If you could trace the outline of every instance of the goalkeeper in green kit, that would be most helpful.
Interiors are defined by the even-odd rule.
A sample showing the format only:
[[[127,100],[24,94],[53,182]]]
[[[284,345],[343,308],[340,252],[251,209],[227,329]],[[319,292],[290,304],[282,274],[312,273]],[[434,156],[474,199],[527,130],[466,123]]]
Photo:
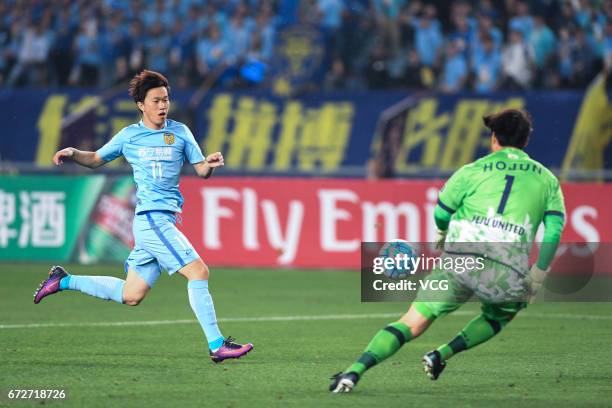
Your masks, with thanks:
[[[532,129],[531,119],[526,112],[514,109],[507,109],[484,117],[484,124],[491,132],[491,154],[464,166],[452,175],[441,191],[434,214],[436,223],[441,235],[440,242],[444,247],[443,257],[480,257],[485,268],[479,270],[475,268],[463,273],[435,268],[427,278],[433,280],[447,279],[449,283],[447,291],[421,290],[405,315],[381,330],[374,336],[359,359],[344,371],[333,376],[329,390],[335,393],[350,392],[366,371],[390,357],[406,343],[420,336],[437,319],[457,309],[474,295],[482,302],[482,312],[465,326],[451,341],[426,354],[422,360],[426,374],[434,381],[438,378],[453,355],[481,344],[498,334],[536,294],[546,276],[560,240],[565,220],[564,200],[558,180],[551,172],[524,152]],[[542,222],[545,228],[541,249],[536,264],[528,266],[529,252],[538,228]]]

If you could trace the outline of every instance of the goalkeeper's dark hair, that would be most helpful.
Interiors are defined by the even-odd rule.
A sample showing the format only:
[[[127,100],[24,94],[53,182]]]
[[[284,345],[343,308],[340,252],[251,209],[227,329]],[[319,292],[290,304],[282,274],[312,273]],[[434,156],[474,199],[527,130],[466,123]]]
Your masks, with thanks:
[[[169,83],[166,77],[156,71],[144,70],[134,76],[130,82],[128,90],[129,94],[133,99],[135,103],[144,102],[147,92],[151,89],[159,87],[166,87],[169,93],[170,90]]]
[[[507,109],[484,116],[483,121],[486,127],[494,133],[500,145],[505,146],[514,147],[522,149],[526,147],[532,130],[532,118],[526,111],[517,109]]]

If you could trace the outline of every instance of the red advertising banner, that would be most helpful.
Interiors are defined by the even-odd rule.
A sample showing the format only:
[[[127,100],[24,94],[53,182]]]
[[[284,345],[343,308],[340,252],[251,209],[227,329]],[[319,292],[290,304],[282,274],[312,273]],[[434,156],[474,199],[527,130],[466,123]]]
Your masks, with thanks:
[[[183,224],[179,226],[207,263],[222,266],[308,267],[321,268],[345,268],[358,269],[360,264],[360,242],[365,241],[383,241],[400,238],[413,242],[433,242],[437,238],[433,213],[441,181],[419,180],[402,181],[394,180],[379,181],[336,179],[262,178],[222,178],[203,180],[193,177],[186,177],[180,183],[185,200]],[[581,183],[562,185],[566,200],[567,220],[563,242],[612,242],[612,216],[607,206],[612,196],[612,184]]]

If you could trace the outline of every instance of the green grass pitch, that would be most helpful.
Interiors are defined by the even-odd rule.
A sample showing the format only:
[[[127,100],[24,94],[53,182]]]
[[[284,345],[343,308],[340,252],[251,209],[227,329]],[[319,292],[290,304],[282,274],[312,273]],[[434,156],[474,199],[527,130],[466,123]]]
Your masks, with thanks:
[[[41,406],[39,401],[8,401],[6,391],[15,388],[64,388],[69,395],[66,401],[46,401],[44,405],[84,407],[166,407],[170,406],[251,407],[333,407],[412,406],[436,407],[463,406],[603,406],[612,404],[612,304],[534,304],[524,311],[498,336],[487,343],[453,358],[439,381],[429,381],[422,372],[420,360],[423,353],[452,338],[478,311],[478,304],[467,304],[456,314],[437,321],[427,334],[403,347],[393,358],[367,372],[353,394],[332,396],[327,390],[330,375],[347,367],[358,356],[374,333],[407,309],[404,303],[360,304],[358,272],[287,271],[217,269],[212,271],[211,288],[223,333],[255,344],[255,350],[245,358],[216,365],[209,360],[205,340],[188,304],[185,279],[164,276],[140,306],[128,307],[70,292],[57,294],[34,306],[31,295],[48,268],[44,265],[4,264],[0,266],[0,406]],[[67,267],[71,273],[121,275],[121,267],[74,267]],[[23,326],[49,322],[48,326]],[[150,322],[142,326],[128,322]]]

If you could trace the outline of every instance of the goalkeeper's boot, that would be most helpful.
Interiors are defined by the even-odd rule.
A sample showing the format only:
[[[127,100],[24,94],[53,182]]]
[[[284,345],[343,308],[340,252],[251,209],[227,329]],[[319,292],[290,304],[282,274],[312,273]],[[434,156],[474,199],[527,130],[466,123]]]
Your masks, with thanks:
[[[247,354],[253,349],[253,345],[249,343],[243,345],[241,344],[235,343],[233,338],[228,336],[223,342],[222,346],[214,352],[210,350],[210,357],[213,362],[219,363],[227,359],[237,359]]]
[[[46,280],[41,283],[37,289],[34,294],[34,303],[37,304],[45,297],[52,294],[56,293],[60,291],[60,282],[62,278],[68,276],[68,274],[63,267],[59,266],[53,266],[49,272],[49,276]]]
[[[423,368],[427,376],[432,380],[437,380],[440,375],[446,366],[446,362],[442,358],[440,352],[437,350],[433,350],[424,355],[422,360],[423,364]]]
[[[352,372],[348,372],[346,373],[340,372],[331,377],[332,381],[333,380],[328,389],[333,393],[347,393],[351,392],[356,385],[359,379],[358,373]]]

